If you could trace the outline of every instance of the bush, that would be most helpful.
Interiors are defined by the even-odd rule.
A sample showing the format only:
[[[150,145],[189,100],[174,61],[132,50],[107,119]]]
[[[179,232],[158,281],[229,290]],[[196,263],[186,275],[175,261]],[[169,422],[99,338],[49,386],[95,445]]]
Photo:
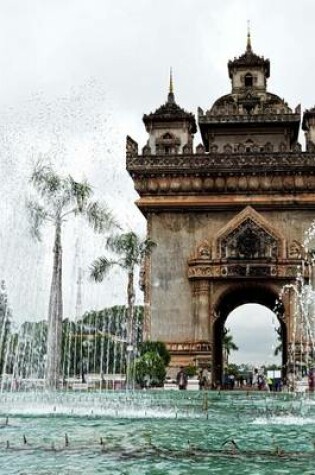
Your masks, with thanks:
[[[166,366],[168,366],[170,362],[171,358],[169,351],[168,351],[164,342],[156,341],[146,341],[139,345],[140,356],[142,356],[146,353],[148,352],[152,352],[157,354],[163,359],[165,367]]]
[[[165,364],[161,356],[159,356],[156,352],[150,351],[144,354],[136,360],[135,369],[136,382],[142,387],[154,387],[163,385],[166,374]]]
[[[188,377],[194,377],[196,375],[197,371],[195,366],[189,366],[185,368],[185,372]]]

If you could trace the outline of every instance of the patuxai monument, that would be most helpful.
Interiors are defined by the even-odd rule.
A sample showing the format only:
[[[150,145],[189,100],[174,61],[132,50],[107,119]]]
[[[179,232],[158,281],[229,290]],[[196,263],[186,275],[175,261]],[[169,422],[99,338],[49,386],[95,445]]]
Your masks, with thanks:
[[[228,74],[231,81],[231,90],[211,104],[205,104],[205,110],[198,108],[198,117],[179,106],[176,101],[171,77],[167,101],[154,112],[144,115],[143,120],[148,136],[147,144],[140,150],[134,140],[127,136],[127,168],[139,197],[137,204],[147,221],[147,233],[158,245],[145,264],[143,284],[146,304],[145,329],[147,338],[164,341],[172,355],[171,367],[191,365],[211,368],[213,381],[220,381],[222,372],[222,339],[226,318],[235,308],[246,303],[257,303],[274,310],[282,287],[294,282],[305,255],[302,245],[305,233],[315,216],[315,108],[306,110],[301,117],[301,106],[292,109],[281,97],[268,91],[268,79],[270,75],[270,61],[254,53],[249,33],[245,53],[228,62]],[[284,297],[277,314],[281,326],[283,346],[283,373],[288,370],[292,349],[292,339],[296,332],[293,324],[294,296],[289,290]],[[302,151],[299,139],[300,128],[305,132],[306,149]],[[202,143],[194,145],[194,137],[199,127]]]

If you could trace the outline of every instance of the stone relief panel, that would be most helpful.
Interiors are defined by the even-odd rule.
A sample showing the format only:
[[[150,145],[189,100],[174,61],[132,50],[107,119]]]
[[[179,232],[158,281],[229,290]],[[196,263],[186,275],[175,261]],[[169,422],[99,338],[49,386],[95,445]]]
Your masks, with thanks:
[[[207,239],[201,239],[188,260],[188,278],[193,280],[198,279],[208,279],[212,280],[237,278],[244,279],[295,279],[297,262],[301,257],[302,248],[298,241],[291,241],[287,248],[284,236],[280,230],[272,225],[259,213],[249,206],[235,216],[214,236],[210,234]]]
[[[218,251],[222,259],[244,259],[248,260],[257,259],[276,259],[278,254],[278,240],[261,227],[250,218],[246,218],[237,228],[233,230],[218,243]]]
[[[294,259],[300,259],[303,257],[304,251],[303,246],[298,241],[294,240],[290,243],[289,248],[289,258]]]
[[[211,247],[208,241],[206,240],[205,240],[197,247],[197,251],[196,258],[199,259],[207,260],[211,259]]]
[[[214,243],[215,257],[219,259],[233,259],[244,260],[267,259],[271,260],[285,257],[285,242],[284,238],[279,231],[269,224],[265,218],[252,208],[248,206],[223,227],[214,238]]]

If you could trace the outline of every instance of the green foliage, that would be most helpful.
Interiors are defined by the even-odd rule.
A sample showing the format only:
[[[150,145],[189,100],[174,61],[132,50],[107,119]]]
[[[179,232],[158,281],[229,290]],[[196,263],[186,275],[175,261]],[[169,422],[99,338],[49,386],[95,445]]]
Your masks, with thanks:
[[[190,365],[190,366],[185,367],[185,372],[188,377],[193,377],[197,374],[197,370],[195,366]]]
[[[230,332],[230,329],[225,329],[224,331],[223,342],[222,340],[223,347],[226,353],[226,355],[230,355],[231,351],[238,351],[239,348],[237,346],[234,342],[233,340],[233,336]]]
[[[49,387],[57,386],[58,376],[61,372],[59,356],[64,346],[62,339],[62,326],[63,314],[62,307],[62,225],[72,216],[83,215],[96,231],[100,232],[111,227],[114,221],[110,212],[104,207],[95,202],[91,203],[92,187],[85,181],[77,182],[70,176],[63,177],[57,174],[50,165],[38,162],[33,171],[30,181],[36,194],[36,198],[28,201],[27,206],[33,236],[39,239],[42,226],[45,222],[49,222],[55,229],[55,236],[53,250],[54,255],[53,264],[52,282],[50,294],[48,313],[48,326],[46,364],[46,382]]]
[[[276,364],[272,364],[270,365],[269,365],[265,367],[265,371],[270,370],[281,370],[281,366],[280,366]]]
[[[106,274],[110,271],[113,266],[117,265],[129,272],[133,272],[135,266],[140,264],[142,260],[145,256],[150,254],[155,244],[152,240],[148,239],[142,240],[135,232],[129,232],[108,237],[106,244],[106,249],[116,254],[118,258],[114,260],[104,256],[97,259],[92,263],[91,270],[91,278],[98,282],[101,282]]]
[[[76,182],[71,175],[63,177],[57,174],[53,169],[50,164],[46,164],[39,161],[35,166],[31,176],[30,181],[33,186],[36,196],[27,202],[27,206],[32,235],[39,239],[42,226],[45,222],[49,222],[56,226],[57,222],[61,223],[65,221],[69,215],[84,215],[89,223],[96,232],[101,232],[118,226],[112,214],[105,205],[101,205],[97,202],[90,201],[93,193],[91,185],[85,180],[81,182]]]
[[[283,349],[283,336],[282,327],[280,326],[276,329],[278,344],[275,349],[274,352],[274,356],[277,356],[282,353]]]
[[[168,366],[170,362],[171,358],[171,356],[169,352],[166,347],[165,343],[160,341],[149,341],[149,340],[140,344],[139,349],[140,354],[142,357],[145,353],[150,352],[152,352],[158,354],[163,360],[165,366]]]
[[[15,373],[15,377],[28,378],[35,376],[39,378],[44,378],[45,364],[45,356],[47,352],[47,321],[42,321],[40,322],[24,322],[21,326],[18,333],[15,337],[14,362],[14,366],[11,371]]]
[[[99,311],[93,311],[87,312],[76,322],[65,319],[62,323],[62,372],[65,378],[72,377],[80,377],[84,374],[91,373],[103,374],[108,373],[126,373],[126,348],[127,344],[126,335],[126,306],[116,306]],[[48,329],[47,320],[38,322],[24,322],[16,333],[7,332],[3,349],[4,355],[6,352],[6,373],[14,374],[15,378],[44,378],[45,368],[45,356],[47,352],[47,335]],[[143,306],[135,306],[135,340],[138,345],[142,339]],[[3,294],[0,293],[0,323],[5,308]]]
[[[150,254],[155,244],[149,239],[141,240],[137,234],[132,232],[110,236],[107,240],[106,245],[106,249],[117,256],[115,260],[104,256],[97,259],[92,263],[90,277],[97,282],[101,282],[106,274],[110,271],[113,266],[118,266],[127,272],[127,305],[126,314],[127,338],[131,351],[128,352],[127,363],[127,388],[132,387],[133,375],[131,374],[135,355],[133,348],[135,347],[135,331],[134,327],[135,323],[134,314],[135,290],[134,286],[135,268],[141,264],[144,257]]]
[[[92,279],[99,283],[103,281],[104,278],[111,269],[115,264],[119,265],[120,264],[116,261],[103,256],[95,260],[94,261],[91,268],[91,272],[90,275]]]
[[[63,353],[63,368],[65,376],[81,375],[88,372],[101,374],[102,373],[126,373],[126,346],[127,346],[125,317],[126,311],[126,306],[115,306],[99,311],[91,311],[84,314],[82,318],[76,323],[68,320],[64,320],[63,325],[63,341],[62,345]],[[134,326],[136,345],[142,340],[143,306],[135,306],[135,324]]]
[[[136,360],[135,365],[135,372],[136,382],[142,387],[150,386],[153,387],[164,385],[163,384],[166,374],[165,364],[163,360],[155,351],[150,351],[145,353]]]
[[[234,375],[236,378],[239,377],[240,371],[239,366],[235,364],[232,364],[230,363],[227,368],[226,370],[226,374],[230,375]]]

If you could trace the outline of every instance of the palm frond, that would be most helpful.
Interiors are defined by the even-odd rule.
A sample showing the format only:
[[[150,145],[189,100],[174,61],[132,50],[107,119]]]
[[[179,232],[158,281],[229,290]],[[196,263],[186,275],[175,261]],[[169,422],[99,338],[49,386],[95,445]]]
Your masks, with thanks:
[[[72,197],[75,199],[77,207],[79,213],[82,213],[85,208],[87,201],[90,197],[92,194],[92,188],[89,183],[85,180],[82,182],[78,182],[74,180],[72,176],[69,176],[68,178],[70,186]]]
[[[137,265],[141,264],[142,259],[147,255],[149,255],[152,251],[152,249],[157,245],[150,239],[146,239],[142,240],[135,232],[131,231],[131,232],[120,234],[115,234],[108,237],[106,243],[106,248],[115,253],[116,254],[121,255],[122,259],[124,259],[124,268],[130,269]]]
[[[105,257],[100,257],[93,261],[93,262],[90,268],[90,278],[96,282],[102,282],[104,278],[112,267],[116,264],[116,261],[111,260]]]
[[[139,242],[138,237],[134,232],[128,232],[130,233],[116,234],[112,235],[107,238],[106,244],[106,248],[118,254],[123,254],[127,253],[130,254],[134,254],[138,250],[138,246]]]
[[[85,213],[87,217],[89,223],[92,227],[94,231],[100,233],[111,229],[119,226],[114,217],[111,211],[105,206],[103,206],[99,203],[95,201],[88,204]]]
[[[53,170],[51,166],[47,164],[43,164],[42,162],[38,162],[35,167],[31,176],[30,180],[34,187],[40,195],[45,197],[48,195],[53,195],[60,190],[62,184],[62,180]]]
[[[148,238],[146,238],[146,239],[140,242],[139,249],[140,254],[141,258],[142,258],[151,254],[153,250],[157,245],[152,239]]]
[[[44,222],[49,219],[49,215],[45,209],[39,203],[34,200],[27,200],[26,205],[27,211],[29,216],[30,228],[32,236],[39,240],[41,239],[41,228]]]

